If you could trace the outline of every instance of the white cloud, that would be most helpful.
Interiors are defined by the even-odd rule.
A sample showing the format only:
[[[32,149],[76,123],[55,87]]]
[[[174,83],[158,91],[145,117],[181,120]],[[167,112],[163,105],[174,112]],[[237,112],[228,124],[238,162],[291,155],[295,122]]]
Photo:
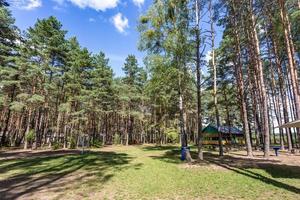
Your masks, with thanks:
[[[132,0],[134,4],[140,8],[141,8],[144,3],[145,0]]]
[[[109,9],[117,7],[119,0],[53,0],[55,1],[59,4],[61,5],[65,2],[63,1],[68,1],[81,8],[88,8],[86,7],[99,11],[104,11],[107,9]]]
[[[211,56],[212,52],[211,51],[207,51],[206,55],[205,56],[205,61],[208,63],[212,58],[212,54]]]
[[[59,5],[63,5],[64,1],[65,0],[52,0],[55,2],[59,4]]]
[[[54,8],[53,9],[57,11],[64,11],[64,8],[62,6],[56,5],[52,7]]]
[[[97,21],[93,18],[89,18],[89,22],[94,22]]]
[[[28,10],[32,10],[42,6],[42,0],[19,0],[21,1],[17,1],[13,2],[13,5],[20,9]]]
[[[116,28],[120,33],[126,33],[125,30],[126,28],[130,28],[129,27],[128,19],[124,16],[123,17],[122,13],[117,13],[116,15],[112,17],[112,22]]]

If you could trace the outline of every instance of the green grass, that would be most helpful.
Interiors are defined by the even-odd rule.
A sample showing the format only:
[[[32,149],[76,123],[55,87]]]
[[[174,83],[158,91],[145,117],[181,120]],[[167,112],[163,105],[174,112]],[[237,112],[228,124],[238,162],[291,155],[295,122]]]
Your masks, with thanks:
[[[0,160],[0,195],[1,199],[13,199],[19,197],[34,199],[42,199],[46,194],[48,199],[276,199],[299,199],[300,193],[300,166],[289,166],[278,163],[269,163],[258,161],[249,164],[249,160],[236,159],[228,156],[220,159],[210,152],[205,155],[207,161],[199,164],[187,165],[179,160],[180,153],[177,147],[171,146],[156,147],[152,146],[138,146],[126,147],[117,146],[105,148],[99,151],[95,151],[82,155],[78,154],[28,158],[24,159]]]

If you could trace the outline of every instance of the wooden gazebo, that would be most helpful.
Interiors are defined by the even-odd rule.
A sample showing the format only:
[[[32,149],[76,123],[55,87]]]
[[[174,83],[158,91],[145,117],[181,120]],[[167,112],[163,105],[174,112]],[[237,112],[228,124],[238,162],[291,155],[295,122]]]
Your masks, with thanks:
[[[220,126],[218,127],[214,125],[210,124],[209,125],[205,127],[202,131],[203,135],[203,144],[206,145],[218,145],[219,133],[221,133],[222,137],[222,141],[223,145],[238,144],[242,145],[243,143],[244,145],[244,133],[239,129],[235,127],[229,126]]]

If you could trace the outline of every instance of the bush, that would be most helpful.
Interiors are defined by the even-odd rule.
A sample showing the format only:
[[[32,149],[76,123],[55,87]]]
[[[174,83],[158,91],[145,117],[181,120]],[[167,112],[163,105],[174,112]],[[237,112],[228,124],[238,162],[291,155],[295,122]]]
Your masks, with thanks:
[[[32,143],[34,140],[35,136],[35,132],[32,128],[32,130],[30,130],[26,136],[26,139],[29,144],[33,144]]]
[[[59,149],[61,145],[60,144],[58,141],[54,141],[56,142],[53,142],[51,146],[53,150],[55,150]]]
[[[93,141],[92,139],[91,146],[92,147],[94,148],[98,148],[102,147],[102,142],[98,139],[94,139]]]
[[[121,144],[121,138],[119,134],[115,134],[113,139],[113,143],[116,145]]]
[[[168,128],[166,131],[167,138],[168,142],[170,141],[171,143],[175,143],[179,142],[178,139],[179,139],[178,137],[179,135],[177,129],[173,128]]]
[[[70,137],[69,139],[70,149],[75,149],[76,147],[76,139],[74,137]]]

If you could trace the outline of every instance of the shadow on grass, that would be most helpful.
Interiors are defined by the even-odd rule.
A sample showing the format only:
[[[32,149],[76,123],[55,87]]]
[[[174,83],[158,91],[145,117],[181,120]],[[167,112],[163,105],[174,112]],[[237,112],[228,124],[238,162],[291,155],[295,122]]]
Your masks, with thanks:
[[[130,164],[133,158],[126,153],[104,152],[90,152],[82,155],[78,152],[73,155],[62,155],[47,157],[40,157],[2,161],[0,167],[0,173],[13,172],[13,170],[20,170],[21,172],[5,180],[0,181],[0,199],[15,199],[24,195],[28,196],[40,190],[46,189],[47,191],[51,189],[57,192],[62,192],[69,187],[73,187],[74,183],[86,182],[83,180],[90,180],[102,184],[110,180],[114,175],[114,171],[124,170],[130,167],[137,169],[141,168],[141,164]]]
[[[51,156],[55,156],[73,154],[79,154],[80,152],[80,150],[54,150],[48,151],[50,150],[44,151],[32,151],[28,150],[28,151],[21,150],[17,150],[15,151],[6,151],[0,152],[0,159],[5,160],[13,160],[17,158],[36,157],[42,157],[47,156],[47,157]]]
[[[256,159],[244,157],[235,157],[227,155],[221,158],[218,156],[210,152],[204,152],[205,162],[194,162],[193,165],[206,165],[213,164],[229,170],[252,179],[258,180],[266,184],[269,184],[282,189],[292,192],[296,194],[300,194],[300,188],[281,182],[278,178],[300,179],[300,166],[295,166],[280,164],[280,161],[261,159]],[[147,147],[148,151],[160,149],[165,150],[164,154],[160,156],[150,156],[154,159],[157,159],[166,162],[176,164],[183,163],[180,159],[180,149],[174,146],[170,147]],[[262,174],[254,172],[250,169],[259,169],[263,170],[272,177],[265,176]],[[193,158],[197,157],[196,152],[191,152]]]
[[[148,156],[154,159],[156,159],[164,161],[169,163],[178,164],[183,162],[180,160],[180,156],[181,152],[180,153],[180,148],[176,146],[169,145],[167,146],[148,146],[142,147],[142,150],[147,152],[156,151],[162,151],[165,153],[161,156]]]
[[[276,187],[282,189],[292,192],[296,194],[300,194],[300,189],[296,187],[279,181],[272,178],[275,178],[281,178],[300,179],[300,166],[294,166],[284,165],[272,162],[266,163],[260,160],[253,160],[253,162],[258,162],[251,166],[249,164],[243,165],[238,164],[238,165],[235,164],[237,160],[243,160],[243,158],[234,158],[233,160],[231,156],[227,156],[221,159],[215,156],[210,156],[208,155],[207,159],[209,162],[239,174],[262,182]],[[259,173],[253,171],[250,169],[259,169],[263,170],[272,176],[271,178],[263,175]],[[248,160],[250,159],[245,159]]]
[[[143,145],[142,150],[147,151],[163,151],[170,150],[168,151],[176,150],[176,147],[178,150],[178,147],[173,145],[165,145],[161,146],[157,145],[158,146],[144,146]]]

